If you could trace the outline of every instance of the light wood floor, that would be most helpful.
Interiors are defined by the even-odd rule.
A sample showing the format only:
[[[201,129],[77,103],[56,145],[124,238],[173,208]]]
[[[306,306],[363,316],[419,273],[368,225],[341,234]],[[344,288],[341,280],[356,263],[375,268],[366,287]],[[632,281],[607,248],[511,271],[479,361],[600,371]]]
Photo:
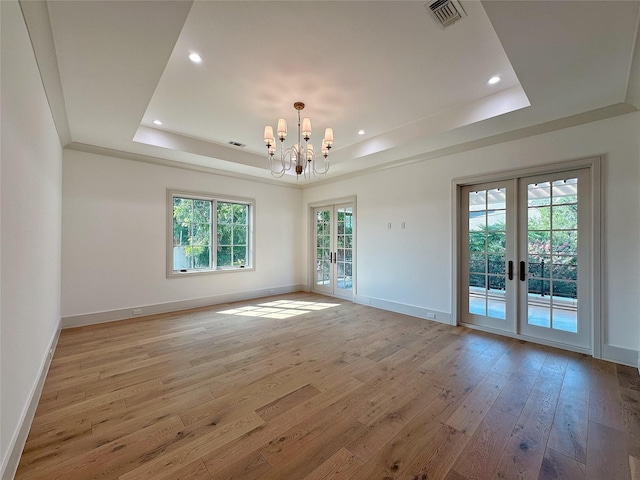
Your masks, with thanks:
[[[564,479],[619,480],[640,479],[640,380],[637,371],[580,355],[387,312],[326,297],[301,293],[261,300],[66,330],[62,332],[17,475],[17,479],[166,479],[389,480]]]

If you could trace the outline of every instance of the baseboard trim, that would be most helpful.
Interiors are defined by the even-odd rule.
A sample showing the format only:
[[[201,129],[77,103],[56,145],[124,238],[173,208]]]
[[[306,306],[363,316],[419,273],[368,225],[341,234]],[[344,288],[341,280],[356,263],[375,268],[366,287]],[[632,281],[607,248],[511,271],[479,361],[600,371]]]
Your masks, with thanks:
[[[186,300],[157,304],[137,306],[121,309],[62,317],[61,325],[63,329],[117,321],[134,317],[133,310],[140,310],[136,317],[140,317],[210,306],[271,296],[307,290],[307,285],[289,285],[262,289],[217,295]]]
[[[7,455],[3,460],[0,472],[0,476],[3,480],[13,479],[17,470],[19,463],[37,408],[55,349],[56,349],[61,329],[59,324],[46,352],[42,362],[37,380],[34,384],[23,412],[18,426],[10,442]]]
[[[396,302],[360,295],[355,295],[354,302],[356,303],[394,312],[447,324],[452,324],[452,318],[450,313],[443,312],[432,309]]]
[[[638,368],[640,373],[640,363],[639,352],[635,350],[604,344],[602,351],[602,359],[616,363]]]

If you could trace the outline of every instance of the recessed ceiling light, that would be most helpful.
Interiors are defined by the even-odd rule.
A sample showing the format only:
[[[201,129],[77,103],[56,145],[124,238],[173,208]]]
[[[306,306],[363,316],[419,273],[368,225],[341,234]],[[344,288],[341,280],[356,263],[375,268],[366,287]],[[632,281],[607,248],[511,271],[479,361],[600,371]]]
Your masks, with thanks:
[[[157,120],[153,120],[153,124],[158,125],[162,125],[162,122],[161,121],[156,119]]]
[[[493,76],[488,80],[488,84],[492,85],[497,83],[501,81],[501,77],[497,76]]]
[[[358,131],[359,136],[360,135],[364,135],[365,133],[365,131],[361,129],[361,130]]]
[[[202,58],[198,53],[193,52],[191,53],[190,53],[188,58],[193,62],[196,63],[201,63],[203,59]]]

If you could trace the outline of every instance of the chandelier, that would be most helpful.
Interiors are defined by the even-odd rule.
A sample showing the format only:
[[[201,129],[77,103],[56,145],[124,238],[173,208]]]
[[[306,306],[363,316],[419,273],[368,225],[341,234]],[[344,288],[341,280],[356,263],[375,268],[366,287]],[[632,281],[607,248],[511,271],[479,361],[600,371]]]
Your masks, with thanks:
[[[312,132],[310,119],[305,117],[301,120],[301,111],[306,105],[301,102],[296,102],[293,107],[297,110],[298,120],[297,143],[285,149],[284,142],[287,135],[287,124],[284,118],[279,118],[276,132],[280,142],[280,156],[276,155],[277,148],[272,126],[266,126],[264,130],[264,139],[267,149],[267,155],[268,163],[272,176],[279,178],[295,167],[296,176],[304,175],[307,180],[311,175],[316,176],[324,175],[328,172],[329,166],[328,154],[333,144],[333,128],[326,128],[321,150],[321,155],[316,156],[313,145],[309,141]]]

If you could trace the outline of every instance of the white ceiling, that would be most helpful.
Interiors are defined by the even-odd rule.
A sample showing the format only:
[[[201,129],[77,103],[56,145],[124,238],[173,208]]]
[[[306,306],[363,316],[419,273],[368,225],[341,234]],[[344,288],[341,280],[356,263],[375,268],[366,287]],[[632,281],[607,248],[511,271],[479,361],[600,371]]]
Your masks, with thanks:
[[[425,1],[346,1],[324,2],[294,1],[55,1],[47,2],[44,9],[25,1],[21,2],[58,128],[68,147],[160,162],[177,162],[193,168],[207,168],[269,180],[262,135],[265,124],[275,125],[279,117],[288,118],[290,134],[295,130],[294,101],[306,102],[304,113],[312,119],[317,144],[326,126],[334,128],[335,140],[330,178],[396,163],[409,161],[636,110],[635,99],[640,96],[637,34],[640,10],[638,1],[461,1],[467,16],[443,30],[425,10]],[[187,59],[189,52],[198,52],[205,61],[196,65]],[[493,74],[503,78],[496,86],[486,84]],[[242,148],[227,145],[230,140],[247,145]],[[293,176],[280,181],[300,184]],[[161,119],[163,126],[153,126],[153,119]]]

